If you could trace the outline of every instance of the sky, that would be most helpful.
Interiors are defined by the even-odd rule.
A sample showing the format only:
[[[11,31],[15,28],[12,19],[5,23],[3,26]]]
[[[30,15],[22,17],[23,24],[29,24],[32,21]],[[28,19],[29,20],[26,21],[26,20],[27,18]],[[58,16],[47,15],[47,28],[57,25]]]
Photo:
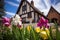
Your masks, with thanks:
[[[60,14],[60,0],[33,0],[34,2],[34,6],[42,12],[44,12],[45,17],[48,13],[51,6],[53,6]],[[5,7],[5,12],[7,15],[6,16],[10,18],[14,16],[16,13],[18,9],[19,5],[21,1],[22,0],[5,0],[5,4],[4,9]],[[30,2],[32,1],[30,0],[26,0]]]

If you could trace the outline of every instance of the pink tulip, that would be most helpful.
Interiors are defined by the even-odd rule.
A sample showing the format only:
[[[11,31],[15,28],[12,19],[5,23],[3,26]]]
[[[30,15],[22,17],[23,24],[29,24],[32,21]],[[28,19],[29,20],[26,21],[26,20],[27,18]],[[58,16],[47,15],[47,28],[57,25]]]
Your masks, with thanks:
[[[41,17],[37,25],[37,26],[41,26],[39,27],[44,26],[45,26],[46,23],[44,18],[42,17]]]
[[[8,27],[9,25],[10,27],[10,23],[7,22],[3,24]]]
[[[8,22],[10,22],[10,19],[6,17],[3,18],[3,23]]]
[[[43,17],[41,17],[37,25],[38,26],[41,28],[42,28],[42,26],[49,28],[49,25],[47,25],[48,21],[48,20]]]
[[[2,21],[5,26],[10,26],[10,19],[6,17],[5,18],[4,16]]]
[[[18,28],[21,28],[21,25],[19,23],[17,24]]]
[[[50,26],[49,22],[48,24],[47,22],[46,28],[49,28]]]

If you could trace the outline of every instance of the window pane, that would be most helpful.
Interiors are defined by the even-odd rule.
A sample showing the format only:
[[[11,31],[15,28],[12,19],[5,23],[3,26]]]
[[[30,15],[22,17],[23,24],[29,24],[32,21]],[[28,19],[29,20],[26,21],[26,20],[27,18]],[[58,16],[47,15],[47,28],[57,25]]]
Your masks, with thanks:
[[[26,11],[27,9],[27,5],[25,5],[22,7],[22,11]]]
[[[27,17],[30,18],[32,18],[32,12],[28,12],[28,13]]]

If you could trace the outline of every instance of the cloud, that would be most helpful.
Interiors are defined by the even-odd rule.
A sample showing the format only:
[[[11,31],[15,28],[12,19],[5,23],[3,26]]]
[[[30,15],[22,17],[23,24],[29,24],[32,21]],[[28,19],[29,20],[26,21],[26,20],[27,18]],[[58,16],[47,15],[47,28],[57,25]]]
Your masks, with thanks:
[[[40,8],[39,11],[40,9],[42,13],[43,11],[45,16],[47,16],[48,13],[51,6],[51,1],[49,0],[42,0],[46,3],[43,5],[46,5],[48,7],[46,8],[45,9],[44,6],[39,5],[42,7],[43,7],[42,10]],[[43,2],[42,1],[42,3],[43,3]]]
[[[30,0],[26,0],[30,2],[32,1]]]
[[[20,2],[22,0],[17,0],[15,1]]]
[[[42,0],[34,0],[34,4],[36,8],[41,9],[43,9],[44,8],[45,10],[45,6],[42,2]]]
[[[60,14],[60,3],[56,4],[58,5],[52,5]]]
[[[51,6],[51,1],[49,0],[44,0],[45,4],[48,8]]]
[[[5,1],[7,3],[13,6],[19,7],[18,6],[20,5],[15,3],[14,2],[6,1]]]
[[[55,5],[59,3],[60,3],[60,0],[56,0],[54,1]]]
[[[34,6],[42,12],[44,12],[45,17],[47,15],[49,10],[51,6],[51,1],[49,0],[33,0],[34,2]],[[27,0],[30,2],[31,2],[31,0]]]
[[[15,13],[9,12],[4,12],[7,14],[13,16],[15,15]]]
[[[33,0],[34,2],[34,6],[42,12],[44,12],[45,17],[48,13],[51,6],[52,5],[51,0],[42,0],[44,1],[40,0]],[[53,5],[53,6],[60,14],[60,3],[56,4],[58,5]],[[13,6],[19,7],[18,6],[20,5],[9,1],[6,1],[7,3]],[[5,12],[10,15],[14,15],[14,13],[9,12]],[[20,2],[22,0],[17,0],[15,1]],[[29,1],[31,4],[31,0],[26,0]],[[44,2],[44,3],[43,4],[43,2]],[[46,9],[46,7],[47,7],[47,8]]]

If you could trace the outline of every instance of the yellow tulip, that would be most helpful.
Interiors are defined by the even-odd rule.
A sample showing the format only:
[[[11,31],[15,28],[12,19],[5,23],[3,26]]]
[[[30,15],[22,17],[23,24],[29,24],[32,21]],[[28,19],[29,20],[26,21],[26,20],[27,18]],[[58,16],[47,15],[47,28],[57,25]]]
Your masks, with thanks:
[[[29,24],[27,27],[28,32],[29,31],[31,30],[31,26]]]
[[[36,27],[35,30],[38,34],[40,31],[40,27]]]
[[[47,28],[45,28],[45,30],[48,36],[50,35],[49,29]]]
[[[46,31],[42,31],[41,30],[40,35],[44,40],[47,39],[48,39],[48,35],[47,35]]]

